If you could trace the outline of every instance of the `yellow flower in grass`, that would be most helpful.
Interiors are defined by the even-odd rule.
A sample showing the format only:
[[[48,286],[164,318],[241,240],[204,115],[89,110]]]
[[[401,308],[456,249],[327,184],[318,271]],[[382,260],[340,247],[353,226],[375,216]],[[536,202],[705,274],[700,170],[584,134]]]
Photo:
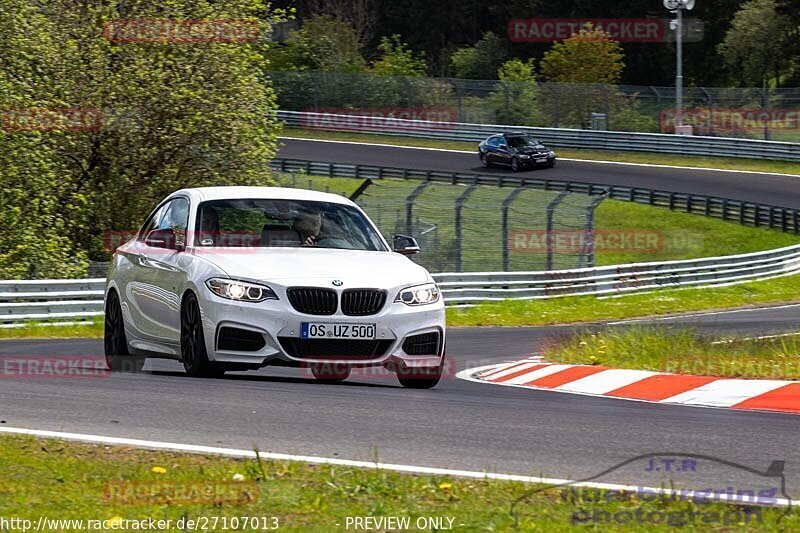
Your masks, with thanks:
[[[154,473],[159,474],[165,474],[167,471],[167,469],[163,467],[159,466],[155,466],[150,470]]]
[[[122,526],[123,518],[119,516],[114,516],[104,522],[104,529],[118,529]]]
[[[452,489],[452,484],[447,482],[443,482],[438,485],[439,489],[444,490],[448,490]]]

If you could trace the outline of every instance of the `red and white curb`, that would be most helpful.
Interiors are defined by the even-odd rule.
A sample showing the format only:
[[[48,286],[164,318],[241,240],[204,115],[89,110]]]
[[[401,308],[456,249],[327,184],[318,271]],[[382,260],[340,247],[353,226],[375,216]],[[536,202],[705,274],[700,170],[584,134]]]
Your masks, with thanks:
[[[612,369],[600,366],[547,363],[537,356],[522,360],[491,365],[460,371],[457,377],[471,381],[576,394],[615,398],[646,402],[744,410],[773,411],[800,414],[800,382],[792,381],[756,379],[735,379],[624,369]]]

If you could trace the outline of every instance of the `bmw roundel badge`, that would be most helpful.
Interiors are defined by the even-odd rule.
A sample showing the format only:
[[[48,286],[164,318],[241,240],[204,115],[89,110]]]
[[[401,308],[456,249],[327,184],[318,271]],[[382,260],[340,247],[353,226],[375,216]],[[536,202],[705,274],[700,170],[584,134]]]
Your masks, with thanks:
[[[338,287],[343,285],[343,281],[336,279],[332,281],[332,283],[333,285]]]

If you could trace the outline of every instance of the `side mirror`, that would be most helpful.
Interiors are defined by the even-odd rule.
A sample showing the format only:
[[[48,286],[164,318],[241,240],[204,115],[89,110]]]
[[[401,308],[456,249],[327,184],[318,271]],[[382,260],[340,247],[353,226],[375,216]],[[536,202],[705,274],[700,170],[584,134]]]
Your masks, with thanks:
[[[177,250],[184,248],[178,245],[174,229],[158,229],[150,232],[145,239],[145,244],[152,247]]]
[[[405,255],[413,255],[420,252],[419,246],[416,240],[412,237],[404,235],[397,234],[393,236],[393,251]]]
[[[503,150],[507,150],[508,148],[509,147],[505,144],[500,144],[499,147],[499,149]]]

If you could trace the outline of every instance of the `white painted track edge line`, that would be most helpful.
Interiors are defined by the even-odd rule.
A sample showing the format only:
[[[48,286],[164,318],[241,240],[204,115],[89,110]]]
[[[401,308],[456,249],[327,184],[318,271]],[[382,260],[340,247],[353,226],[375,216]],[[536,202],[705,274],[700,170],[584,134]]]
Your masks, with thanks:
[[[413,474],[442,475],[478,479],[488,479],[502,481],[514,481],[533,484],[562,485],[634,492],[641,489],[652,490],[665,495],[679,494],[680,489],[670,489],[596,482],[580,482],[573,480],[509,474],[395,464],[287,454],[268,452],[258,452],[258,456],[264,459],[290,460],[320,464],[357,467],[378,470],[386,470]],[[1,427],[0,433],[33,436],[43,438],[51,438],[96,444],[125,445],[154,450],[195,453],[241,458],[256,458],[256,451],[250,450],[194,445],[74,433],[11,427]],[[792,505],[788,499],[776,499],[775,507],[784,507]]]
[[[701,171],[748,174],[800,178],[800,174],[780,173],[732,169],[724,169],[647,163],[641,163],[601,160],[566,158],[558,157],[557,159],[563,161],[597,164],[619,165],[674,169]],[[434,151],[467,154],[476,154],[478,151],[461,150],[427,147],[399,145],[384,143],[374,143],[326,139],[320,139],[286,136],[278,136],[278,139],[298,141],[321,142],[395,148]],[[455,142],[472,142],[470,141],[452,141]],[[479,141],[474,141],[476,145]]]
[[[746,312],[757,312],[784,309],[796,307],[800,307],[800,303],[787,304],[770,306],[743,308],[702,312],[692,312],[660,317],[652,317],[636,318],[605,322],[604,325],[618,325],[642,322],[652,322],[674,320],[707,316],[712,316],[724,314],[730,314]]]

